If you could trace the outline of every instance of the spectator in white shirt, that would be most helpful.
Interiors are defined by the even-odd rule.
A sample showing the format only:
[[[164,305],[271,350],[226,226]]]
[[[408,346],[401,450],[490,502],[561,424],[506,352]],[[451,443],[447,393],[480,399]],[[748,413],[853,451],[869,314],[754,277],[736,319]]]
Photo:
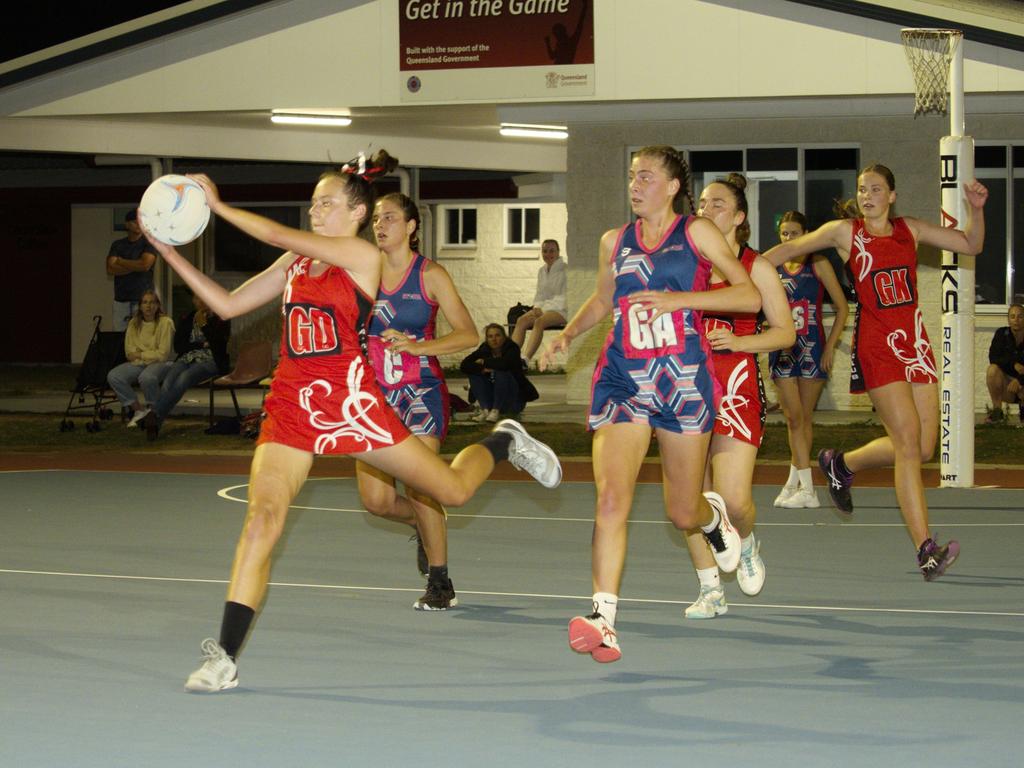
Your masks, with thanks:
[[[541,254],[544,264],[538,271],[537,286],[532,309],[519,318],[513,331],[512,340],[523,349],[522,356],[527,365],[540,346],[545,329],[563,327],[566,322],[567,307],[566,298],[566,264],[560,257],[560,250],[558,242],[552,239],[543,241]],[[526,334],[531,331],[529,342],[524,345]]]

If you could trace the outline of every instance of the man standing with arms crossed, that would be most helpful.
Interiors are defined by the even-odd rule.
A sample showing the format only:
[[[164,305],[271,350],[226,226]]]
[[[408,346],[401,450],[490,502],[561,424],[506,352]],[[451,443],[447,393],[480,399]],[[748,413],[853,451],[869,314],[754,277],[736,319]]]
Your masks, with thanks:
[[[153,248],[143,236],[137,221],[137,209],[133,209],[125,215],[125,226],[128,236],[112,242],[106,261],[106,273],[114,277],[114,298],[112,306],[112,321],[114,331],[126,331],[128,322],[137,310],[140,298],[143,292],[153,288],[153,268],[156,258],[156,254]]]

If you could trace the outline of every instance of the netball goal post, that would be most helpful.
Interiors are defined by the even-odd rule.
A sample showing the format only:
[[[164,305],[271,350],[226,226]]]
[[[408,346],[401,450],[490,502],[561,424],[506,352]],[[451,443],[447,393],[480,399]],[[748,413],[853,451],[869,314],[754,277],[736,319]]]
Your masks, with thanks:
[[[941,338],[935,348],[940,380],[939,432],[940,486],[945,487],[972,487],[974,482],[974,376],[975,256],[942,251],[940,274],[942,326]],[[939,141],[939,180],[942,226],[961,228],[965,225],[967,206],[962,185],[974,179],[974,145],[972,137],[965,135],[963,72],[963,34],[959,29],[902,29],[901,39],[915,82],[915,116],[930,113],[949,116],[950,132]]]

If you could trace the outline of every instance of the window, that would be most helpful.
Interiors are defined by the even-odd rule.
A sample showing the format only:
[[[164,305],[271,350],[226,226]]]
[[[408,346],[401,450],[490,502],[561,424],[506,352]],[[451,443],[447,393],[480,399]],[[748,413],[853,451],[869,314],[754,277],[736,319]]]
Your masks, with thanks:
[[[1004,305],[1024,300],[1024,203],[1024,143],[1016,145],[1004,144],[980,144],[975,147],[975,176],[990,190],[984,213],[986,228],[983,252],[976,257],[976,300],[978,304]]]
[[[540,207],[505,206],[505,235],[504,239],[506,247],[535,246],[540,245]]]
[[[210,223],[213,233],[214,270],[219,273],[230,272],[250,274],[260,272],[270,266],[281,254],[281,249],[272,247],[246,235],[231,225],[217,221],[212,215]],[[240,206],[292,228],[301,228],[304,206],[296,204],[283,204],[259,204]]]
[[[475,248],[477,241],[477,209],[473,207],[457,207],[441,206],[439,213],[439,224],[442,229],[440,238],[442,248]]]
[[[777,230],[782,214],[789,210],[800,210],[807,216],[810,229],[814,229],[834,218],[833,201],[854,198],[859,164],[859,149],[854,147],[753,147],[742,149],[693,149],[688,152],[696,199],[704,187],[731,172],[742,172],[749,182],[746,191],[749,210],[748,217],[751,228],[750,246],[758,250],[766,250],[778,242]],[[844,265],[833,250],[827,254],[849,298],[854,295],[845,273]]]
[[[750,247],[763,251],[777,243],[777,227],[783,213],[789,210],[802,210],[807,216],[812,229],[833,218],[832,200],[851,198],[855,193],[859,151],[854,147],[766,147],[725,150],[694,149],[688,152],[696,198],[705,186],[731,172],[740,172],[748,179],[747,194],[751,231]]]

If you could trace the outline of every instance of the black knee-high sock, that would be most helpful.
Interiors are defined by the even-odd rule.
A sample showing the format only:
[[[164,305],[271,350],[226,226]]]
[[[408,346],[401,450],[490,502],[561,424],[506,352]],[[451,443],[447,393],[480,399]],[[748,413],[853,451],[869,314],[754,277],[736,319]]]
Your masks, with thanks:
[[[219,642],[221,646],[232,659],[236,658],[249,630],[254,617],[255,610],[242,604],[229,601],[225,603]]]
[[[486,448],[493,456],[495,463],[508,459],[509,447],[513,437],[507,432],[501,431],[491,433],[482,439],[479,444]]]

